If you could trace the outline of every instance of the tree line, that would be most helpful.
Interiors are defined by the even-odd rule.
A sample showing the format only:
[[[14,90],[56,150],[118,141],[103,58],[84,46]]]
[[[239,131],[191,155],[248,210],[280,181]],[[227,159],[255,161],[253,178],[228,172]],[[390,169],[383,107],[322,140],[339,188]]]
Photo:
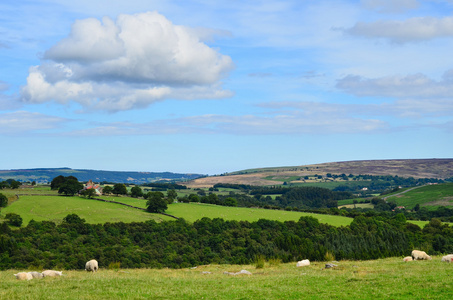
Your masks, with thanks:
[[[212,219],[206,218],[190,223],[182,219],[157,223],[153,221],[130,223],[121,223],[89,224],[74,214],[67,216],[60,225],[47,221],[37,222],[33,220],[25,227],[13,231],[4,223],[0,225],[0,269],[45,269],[49,268],[68,269],[82,269],[86,261],[93,258],[99,261],[101,267],[106,267],[112,263],[117,263],[126,268],[182,268],[214,263],[223,264],[251,264],[258,257],[269,259],[278,259],[285,263],[306,259],[314,261],[322,261],[328,258],[362,260],[408,255],[414,249],[425,250],[430,254],[453,253],[453,228],[434,218],[422,230],[419,226],[406,222],[404,215],[400,214],[388,219],[380,216],[368,217],[361,215],[356,217],[348,227],[335,227],[325,224],[321,224],[314,217],[301,217],[298,222],[290,221],[282,222],[262,219],[256,222],[240,221],[227,221],[218,218]]]

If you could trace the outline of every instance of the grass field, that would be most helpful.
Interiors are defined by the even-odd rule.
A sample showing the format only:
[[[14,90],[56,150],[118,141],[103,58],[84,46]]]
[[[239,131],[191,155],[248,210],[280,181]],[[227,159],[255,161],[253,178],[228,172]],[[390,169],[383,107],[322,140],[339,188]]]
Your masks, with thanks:
[[[281,221],[297,221],[302,216],[312,216],[318,219],[322,223],[326,223],[335,226],[344,226],[348,225],[352,222],[351,218],[329,215],[318,214],[298,212],[279,210],[273,210],[253,208],[219,206],[215,205],[199,203],[174,203],[170,205],[169,204],[166,213],[174,216],[183,218],[188,221],[193,222],[204,217],[212,218],[222,218],[226,220],[242,220],[252,222],[261,219],[267,219]],[[103,199],[112,200],[131,205],[146,208],[146,200],[127,197],[102,197]]]
[[[150,220],[154,220],[158,221],[165,220],[173,220],[172,218],[158,214],[154,214],[120,205],[103,202],[77,197],[49,196],[38,196],[24,195],[7,207],[1,210],[1,214],[14,213],[19,214],[23,219],[23,226],[26,226],[31,219],[38,221],[49,220],[57,223],[61,223],[62,219],[68,215],[74,213],[85,219],[87,222],[92,224],[110,222],[140,222]]]
[[[58,224],[69,214],[74,213],[85,219],[89,223],[93,224],[109,222],[140,222],[150,220],[160,221],[165,220],[174,220],[173,218],[158,214],[152,214],[129,207],[77,197],[73,197],[34,195],[21,195],[19,199],[0,211],[3,216],[7,213],[18,213],[23,219],[23,226],[27,225],[30,220],[40,221],[49,220]],[[353,222],[351,218],[339,216],[309,213],[280,210],[273,210],[253,208],[229,207],[198,203],[175,203],[168,206],[166,213],[193,222],[204,217],[212,218],[222,218],[226,220],[242,220],[252,222],[261,219],[267,219],[281,221],[297,221],[302,216],[312,216],[318,219],[320,223],[326,223],[335,226],[346,226]],[[115,201],[142,208],[146,208],[146,200],[121,196],[101,196],[102,199]],[[423,228],[428,222],[407,220],[410,222],[416,224]],[[356,204],[361,207],[371,204]]]
[[[261,219],[267,219],[281,221],[287,221],[291,220],[295,221],[299,220],[301,216],[312,216],[318,219],[320,223],[326,223],[335,226],[344,226],[349,225],[353,219],[339,216],[317,214],[298,212],[279,210],[273,210],[252,208],[234,207],[227,207],[208,204],[188,203],[177,203],[169,205],[167,212],[166,213],[183,218],[192,222],[204,217],[215,218],[222,218],[226,220],[242,220],[252,222]]]
[[[76,196],[72,197],[33,195],[20,195],[19,200],[15,201],[1,211],[2,215],[9,213],[15,213],[20,215],[23,219],[23,226],[26,226],[30,220],[40,221],[47,220],[53,221],[58,224],[69,214],[74,213],[87,220],[87,222],[92,224],[109,222],[140,222],[148,220],[154,220],[158,221],[175,219],[159,214],[152,214],[139,210],[120,205],[82,198]],[[281,221],[287,221],[291,220],[296,221],[302,216],[312,216],[318,219],[322,223],[326,223],[335,226],[345,226],[350,224],[353,219],[339,216],[328,215],[276,210],[236,207],[229,207],[197,203],[175,203],[168,206],[166,213],[193,222],[204,217],[212,218],[222,218],[226,220],[242,220],[252,222],[261,219],[267,219]],[[99,198],[107,200],[115,201],[142,208],[146,208],[146,200],[121,196],[103,196]]]
[[[429,185],[414,189],[407,192],[403,194],[392,196],[387,199],[389,201],[394,201],[398,204],[410,209],[414,208],[416,204],[420,204],[420,206],[425,206],[430,207],[434,209],[439,206],[453,206],[453,183],[444,183],[446,184],[433,185]]]
[[[123,269],[115,270],[101,269],[96,273],[87,273],[83,271],[63,271],[64,276],[55,278],[50,277],[28,281],[19,281],[12,275],[20,270],[9,270],[0,272],[0,299],[453,299],[453,282],[450,276],[453,270],[453,264],[441,262],[439,256],[430,261],[403,262],[401,257],[367,261],[346,261],[334,262],[339,266],[331,269],[324,269],[325,262],[313,262],[310,266],[297,268],[295,263],[271,265],[266,263],[264,267],[259,269],[252,265],[216,265],[200,266],[195,269]],[[243,269],[250,271],[252,275],[229,276],[223,272],[237,272]]]

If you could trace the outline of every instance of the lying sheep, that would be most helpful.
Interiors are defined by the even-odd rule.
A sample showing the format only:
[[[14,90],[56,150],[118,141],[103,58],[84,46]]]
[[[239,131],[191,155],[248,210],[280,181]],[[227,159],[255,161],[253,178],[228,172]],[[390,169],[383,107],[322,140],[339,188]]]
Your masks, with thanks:
[[[62,272],[60,271],[48,270],[46,270],[42,272],[43,277],[51,277],[62,276]]]
[[[426,252],[418,250],[413,250],[412,253],[412,258],[415,260],[430,260],[432,259],[431,256],[427,255]]]
[[[296,266],[299,267],[305,266],[309,266],[310,265],[310,261],[307,259],[299,261],[298,261]]]
[[[85,270],[88,271],[96,272],[98,269],[98,263],[95,259],[91,260],[86,263]]]
[[[43,278],[43,274],[38,272],[28,272],[28,274],[29,274],[34,278]]]
[[[443,256],[441,261],[444,262],[452,262],[453,260],[453,254],[448,254],[450,255]]]
[[[25,272],[21,272],[13,275],[17,277],[15,278],[18,280],[29,280],[33,279],[33,276],[29,273]]]
[[[403,261],[405,262],[409,261],[413,261],[413,260],[412,256],[406,256],[408,257],[404,257]]]

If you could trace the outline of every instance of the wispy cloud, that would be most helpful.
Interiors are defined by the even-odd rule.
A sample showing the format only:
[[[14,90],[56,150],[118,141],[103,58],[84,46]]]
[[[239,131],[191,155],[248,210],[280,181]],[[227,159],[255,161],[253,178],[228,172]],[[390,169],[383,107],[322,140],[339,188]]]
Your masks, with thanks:
[[[403,76],[389,76],[377,78],[366,78],[361,76],[349,75],[337,81],[336,87],[348,93],[358,96],[374,96],[385,97],[408,98],[444,98],[453,99],[453,69],[444,73],[441,80],[436,81],[423,74],[418,74]]]
[[[435,18],[437,17],[417,17],[408,19],[402,21],[398,20],[384,20],[373,22],[358,22],[352,27],[346,30],[346,32],[352,35],[368,38],[380,38],[388,40],[393,43],[400,44],[430,40],[440,38],[453,37],[453,17]]]
[[[29,134],[33,133],[37,133],[43,130],[53,129],[58,128],[64,123],[68,121],[66,119],[58,117],[46,115],[39,113],[35,112],[19,111],[8,113],[0,114],[0,134],[5,135]]]

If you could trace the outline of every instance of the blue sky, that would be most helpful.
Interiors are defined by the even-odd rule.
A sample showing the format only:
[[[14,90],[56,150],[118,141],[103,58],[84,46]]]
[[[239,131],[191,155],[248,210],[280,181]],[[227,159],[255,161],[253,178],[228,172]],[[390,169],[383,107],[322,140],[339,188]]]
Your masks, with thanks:
[[[195,0],[181,1],[137,0],[119,1],[8,0],[0,2],[0,126],[2,163],[0,169],[59,167],[107,170],[191,172],[210,175],[256,167],[289,166],[338,161],[372,159],[451,158],[453,145],[453,4],[452,0],[272,1],[217,1]]]

